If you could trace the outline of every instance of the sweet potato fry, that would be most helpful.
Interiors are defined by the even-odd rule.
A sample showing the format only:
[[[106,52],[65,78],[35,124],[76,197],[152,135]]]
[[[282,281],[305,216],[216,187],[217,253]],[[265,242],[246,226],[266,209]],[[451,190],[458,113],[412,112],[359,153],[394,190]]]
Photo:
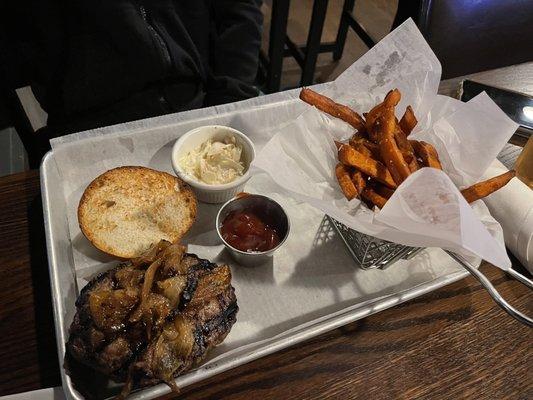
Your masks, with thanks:
[[[335,171],[336,177],[338,181],[340,187],[343,193],[348,200],[352,200],[354,198],[358,196],[358,191],[354,183],[351,179],[349,171],[347,167],[340,163],[336,165]]]
[[[401,94],[399,90],[398,89],[394,89],[389,91],[385,97],[383,104],[384,104],[384,107],[394,107],[398,104],[401,99]]]
[[[372,152],[360,142],[357,142],[349,145],[351,146],[360,153],[369,158],[373,158]]]
[[[380,162],[364,155],[360,153],[350,146],[345,145],[340,148],[338,155],[339,160],[343,165],[351,166],[391,188],[395,189],[397,186],[388,169]]]
[[[430,167],[442,170],[442,166],[439,159],[438,154],[436,150],[432,145],[428,143],[423,141],[409,140],[414,150],[416,155],[420,158],[422,162],[422,166],[426,167]]]
[[[329,114],[344,120],[358,130],[346,143],[334,141],[338,151],[338,163],[335,168],[335,174],[343,193],[349,201],[358,196],[370,207],[376,206],[382,209],[393,194],[396,188],[412,173],[422,167],[442,168],[437,151],[433,145],[423,141],[409,140],[408,136],[417,124],[417,120],[411,107],[409,105],[399,122],[393,110],[400,100],[402,94],[396,89],[390,91],[382,102],[374,107],[367,113],[363,113],[364,118],[346,106],[336,103],[332,100],[309,89],[301,89],[300,98],[308,103]],[[487,196],[504,186],[515,176],[515,171],[511,171],[471,186],[460,191],[469,203]]]
[[[365,115],[366,121],[365,123],[366,129],[370,134],[374,125],[383,112],[385,108],[391,107],[395,107],[401,99],[401,95],[398,89],[395,89],[388,92],[383,102],[375,106]],[[369,137],[375,142],[376,142],[380,139]]]
[[[419,169],[419,165],[417,160],[416,157],[414,157],[408,162],[408,166],[411,172],[412,173],[418,170]]]
[[[380,120],[380,116],[378,116],[376,120],[371,124],[367,124],[367,133],[370,140],[372,142],[376,144],[379,143],[380,137],[381,139],[382,125],[381,127],[382,121]]]
[[[410,105],[408,106],[407,106],[406,110],[399,123],[400,126],[402,130],[405,134],[406,136],[410,136],[409,135],[417,124],[417,122],[418,122]]]
[[[368,157],[373,158],[380,161],[381,157],[379,147],[378,145],[364,138],[354,139],[352,138],[348,143],[358,151]]]
[[[339,150],[341,146],[345,145],[349,145],[353,147],[358,151],[369,157],[375,158],[379,160],[380,157],[379,152],[379,147],[364,137],[356,133],[349,139],[348,143],[344,143],[336,140],[334,140],[337,150]]]
[[[361,197],[371,204],[375,205],[381,209],[386,204],[387,200],[386,198],[380,195],[370,187],[366,187],[361,194]]]
[[[366,186],[366,182],[367,178],[361,171],[354,171],[351,176],[351,178],[359,194],[360,195]]]
[[[350,138],[348,142],[349,144],[353,146],[356,143],[367,140],[366,137],[367,136],[362,134],[359,132],[355,132]]]
[[[394,117],[394,108],[388,107],[379,118],[382,128],[381,137],[379,143],[381,158],[390,172],[396,184],[400,184],[402,182],[409,176],[411,172],[396,142],[394,135],[396,124]]]
[[[373,158],[377,160],[381,160],[381,157],[379,145],[368,140],[364,140],[362,143],[372,154]]]
[[[408,165],[411,172],[413,172],[419,169],[414,150],[411,144],[402,130],[397,123],[394,136],[397,144],[405,160]]]
[[[387,200],[393,195],[394,191],[394,190],[387,187],[379,183],[375,183],[373,187],[374,191],[381,196],[387,199]]]
[[[469,187],[461,190],[461,192],[469,204],[475,201],[485,197],[498,190],[507,184],[516,174],[514,170],[511,170],[505,173],[481,182],[475,184]]]
[[[358,113],[346,106],[335,102],[333,100],[310,89],[303,88],[300,93],[300,99],[328,114],[345,121],[356,129],[361,132],[365,130],[365,124],[363,118]]]

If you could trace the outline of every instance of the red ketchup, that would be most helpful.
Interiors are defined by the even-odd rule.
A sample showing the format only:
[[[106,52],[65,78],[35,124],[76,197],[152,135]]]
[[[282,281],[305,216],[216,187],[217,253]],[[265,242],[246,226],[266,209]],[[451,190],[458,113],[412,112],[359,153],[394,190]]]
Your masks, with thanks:
[[[277,246],[280,242],[278,234],[276,230],[263,221],[259,216],[250,210],[246,210],[235,211],[228,214],[222,223],[221,231],[223,239],[230,245],[235,248],[242,251],[249,252],[267,251]]]

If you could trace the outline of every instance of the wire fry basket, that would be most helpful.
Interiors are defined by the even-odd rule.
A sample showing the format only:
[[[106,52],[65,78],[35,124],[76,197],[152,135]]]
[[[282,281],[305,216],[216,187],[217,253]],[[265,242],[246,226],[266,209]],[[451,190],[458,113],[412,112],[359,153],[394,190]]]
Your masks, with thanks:
[[[377,268],[384,269],[401,259],[408,259],[412,257],[422,249],[420,248],[410,247],[383,240],[361,233],[349,228],[340,222],[331,217],[327,216],[328,220],[333,226],[346,245],[349,251],[359,267],[364,270]]]
[[[333,218],[326,216],[327,220],[338,234],[344,242],[356,263],[361,269],[365,270],[377,268],[384,269],[401,259],[410,259],[423,248],[410,247],[379,239],[356,231],[349,228]],[[530,327],[533,327],[533,319],[521,312],[517,310],[506,301],[494,287],[485,275],[461,256],[448,250],[443,250],[449,255],[479,281],[489,294],[500,307],[511,316],[520,322]],[[533,290],[533,281],[513,269],[505,271],[511,276],[529,288]]]

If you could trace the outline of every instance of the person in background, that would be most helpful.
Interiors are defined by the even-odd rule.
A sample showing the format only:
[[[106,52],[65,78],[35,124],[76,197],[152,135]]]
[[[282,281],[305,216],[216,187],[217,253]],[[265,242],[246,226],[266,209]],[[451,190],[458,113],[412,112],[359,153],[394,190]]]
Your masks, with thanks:
[[[261,0],[102,0],[42,1],[34,3],[37,20],[32,28],[36,33],[35,57],[30,69],[30,81],[33,92],[48,116],[48,123],[44,133],[39,134],[48,138],[88,129],[180,111],[193,109],[251,98],[259,94],[253,83],[257,73],[262,31]]]

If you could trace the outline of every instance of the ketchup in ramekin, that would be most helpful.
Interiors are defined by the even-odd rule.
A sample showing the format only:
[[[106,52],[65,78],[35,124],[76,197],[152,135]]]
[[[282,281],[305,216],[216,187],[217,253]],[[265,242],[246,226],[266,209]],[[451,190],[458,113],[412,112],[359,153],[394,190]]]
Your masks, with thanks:
[[[280,242],[280,237],[275,227],[270,225],[266,218],[255,210],[251,209],[245,209],[243,210],[233,211],[226,216],[222,223],[221,232],[223,239],[231,246],[239,250],[247,252],[262,252],[270,250],[276,247]]]

